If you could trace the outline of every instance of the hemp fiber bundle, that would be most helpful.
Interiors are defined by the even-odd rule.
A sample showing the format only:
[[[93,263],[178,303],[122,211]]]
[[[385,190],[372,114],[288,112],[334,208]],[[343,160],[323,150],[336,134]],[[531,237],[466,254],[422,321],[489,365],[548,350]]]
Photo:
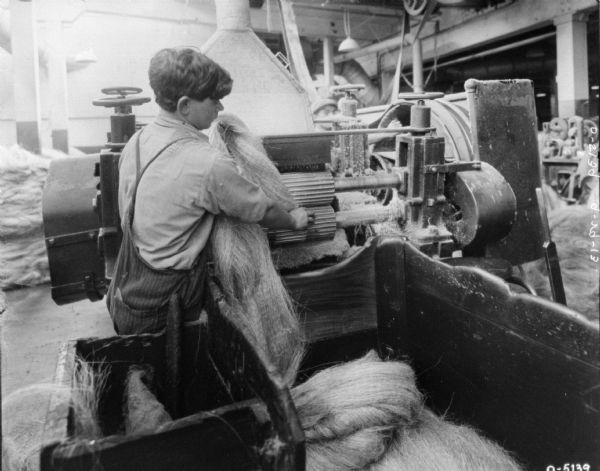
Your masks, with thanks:
[[[473,429],[467,426],[454,424],[437,416],[430,411],[425,409],[416,425],[397,428],[397,435],[387,454],[381,462],[371,468],[370,471],[409,471],[421,469],[431,471],[518,471],[523,469],[512,456],[497,444],[486,438]]]
[[[396,361],[381,361],[373,351],[360,359],[323,370],[291,391],[306,438],[307,471],[412,471],[418,469],[433,471],[516,471],[521,469],[518,463],[501,447],[467,426],[459,426],[437,416],[424,406],[424,398],[416,387],[414,371],[407,363]]]
[[[293,303],[282,282],[273,264],[267,237],[263,229],[257,224],[240,223],[224,215],[220,215],[216,218],[210,241],[216,275],[222,286],[228,308],[227,313],[249,340],[277,370],[286,384],[292,386],[303,351],[300,329]],[[268,197],[279,203],[287,210],[295,208],[296,204],[284,185],[277,170],[268,157],[259,138],[251,134],[239,118],[222,113],[209,129],[209,140],[213,146],[231,155],[244,175],[262,188]]]
[[[151,390],[151,386],[153,379],[153,372],[148,368],[143,368],[140,366],[132,366],[129,371],[126,379],[124,408],[125,426],[125,431],[126,435],[135,434],[150,434],[154,432],[161,426],[172,421],[171,417],[164,407],[157,399]]]
[[[292,396],[306,439],[306,471],[411,471],[424,468],[430,471],[516,471],[521,469],[518,463],[501,447],[468,426],[458,425],[437,416],[424,406],[424,398],[416,387],[414,370],[406,363],[397,361],[381,361],[375,352],[370,352],[362,358],[322,370],[303,383],[292,389]],[[139,395],[138,386],[128,387],[126,401],[136,406],[129,408],[129,415],[134,414],[142,427],[136,433],[149,433],[177,428],[179,422],[170,420],[163,407],[142,383],[143,395]],[[143,417],[161,417],[158,421],[150,420],[146,428],[142,423]],[[135,431],[128,427],[128,434]]]
[[[292,396],[306,437],[307,469],[314,471],[340,471],[362,469],[380,460],[385,454],[397,428],[411,426],[418,418],[423,408],[422,397],[416,386],[414,372],[407,363],[392,361],[381,361],[375,352],[371,352],[362,358],[323,370],[292,390]]]

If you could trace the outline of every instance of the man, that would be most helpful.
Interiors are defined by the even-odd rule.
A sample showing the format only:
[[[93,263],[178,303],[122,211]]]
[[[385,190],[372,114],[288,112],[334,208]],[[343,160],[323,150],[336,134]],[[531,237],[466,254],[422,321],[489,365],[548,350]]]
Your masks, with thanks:
[[[331,131],[333,128],[331,121],[326,121],[328,120],[338,113],[337,102],[330,98],[321,98],[314,102],[311,107],[312,114],[315,125],[315,130],[320,131]]]
[[[212,60],[191,48],[160,50],[150,61],[149,77],[160,111],[156,120],[134,135],[123,150],[120,161],[119,205],[122,221],[123,239],[107,299],[108,308],[118,334],[157,332],[164,328],[170,299],[175,295],[186,320],[196,319],[203,304],[209,255],[206,248],[215,216],[222,213],[246,223],[259,223],[266,227],[299,230],[307,227],[310,218],[303,207],[288,212],[267,197],[261,189],[240,174],[232,158],[211,147],[201,130],[207,129],[223,108],[220,100],[231,92],[232,80],[227,72]]]

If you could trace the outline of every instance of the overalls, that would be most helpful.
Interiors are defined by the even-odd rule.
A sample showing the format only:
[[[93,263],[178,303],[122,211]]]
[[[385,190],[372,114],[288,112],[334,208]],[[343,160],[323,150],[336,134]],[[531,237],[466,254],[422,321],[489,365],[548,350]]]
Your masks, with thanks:
[[[206,292],[208,249],[204,248],[190,269],[157,269],[149,265],[140,255],[133,241],[132,226],[138,185],[147,168],[169,147],[176,142],[187,138],[179,138],[164,146],[148,163],[140,173],[140,131],[137,136],[136,149],[136,180],[133,190],[132,199],[124,216],[123,238],[116,262],[114,274],[107,295],[107,305],[117,333],[123,335],[160,332],[166,325],[169,299],[173,293],[177,293],[184,321],[196,320],[204,303],[204,296]]]

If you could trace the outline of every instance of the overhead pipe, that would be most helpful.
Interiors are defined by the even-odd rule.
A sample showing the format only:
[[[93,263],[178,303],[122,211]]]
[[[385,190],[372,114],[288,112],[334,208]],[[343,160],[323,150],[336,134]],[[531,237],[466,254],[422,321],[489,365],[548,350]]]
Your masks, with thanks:
[[[480,64],[466,64],[459,67],[445,69],[444,74],[456,80],[472,77],[492,77],[500,79],[523,75],[533,71],[552,70],[556,67],[556,60],[553,58],[512,58],[509,62]]]
[[[435,67],[438,69],[465,62],[495,54],[513,49],[534,43],[541,41],[550,37],[555,37],[555,31],[543,34],[508,44],[476,53],[470,54],[450,61],[438,62]],[[435,66],[430,66],[424,67],[423,71],[429,71]]]

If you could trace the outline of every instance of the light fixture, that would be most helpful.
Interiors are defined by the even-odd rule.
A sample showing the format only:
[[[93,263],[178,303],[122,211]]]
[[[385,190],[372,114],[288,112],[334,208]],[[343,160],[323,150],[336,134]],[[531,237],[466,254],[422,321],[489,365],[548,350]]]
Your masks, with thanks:
[[[350,19],[349,10],[345,8],[343,17],[344,25],[344,29],[346,37],[339,46],[338,49],[339,52],[347,52],[359,49],[360,47],[356,40],[351,37],[350,24]]]
[[[84,68],[99,61],[93,50],[91,48],[72,55],[67,56],[66,60],[67,70],[70,72]]]
[[[73,61],[80,64],[84,64],[97,63],[98,59],[94,52],[92,48],[85,50],[75,54],[73,57]]]

